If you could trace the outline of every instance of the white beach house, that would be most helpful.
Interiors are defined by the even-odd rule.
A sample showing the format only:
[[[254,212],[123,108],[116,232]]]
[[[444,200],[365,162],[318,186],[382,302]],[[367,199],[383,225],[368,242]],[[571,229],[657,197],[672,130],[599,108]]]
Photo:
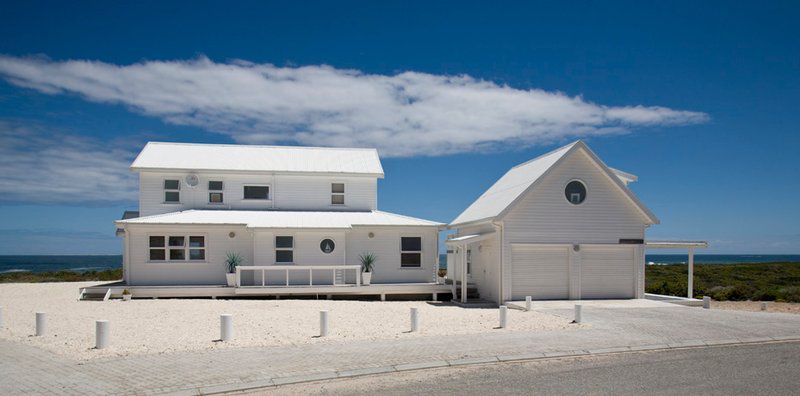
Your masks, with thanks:
[[[579,299],[644,298],[644,255],[646,247],[688,248],[690,252],[689,298],[691,295],[691,269],[693,248],[706,246],[705,242],[645,242],[645,230],[660,220],[628,189],[628,184],[637,180],[636,176],[606,166],[585,143],[577,141],[512,168],[455,219],[448,227],[456,232],[448,238],[448,275],[456,281],[461,301],[466,301],[468,284],[475,286],[481,298],[499,303],[512,300],[522,300],[529,296],[535,299]]]
[[[443,224],[378,210],[377,183],[384,175],[377,151],[366,149],[168,143],[149,142],[130,166],[140,178],[139,213],[129,213],[116,223],[119,235],[124,238],[123,261],[124,284],[111,289],[115,295],[127,287],[136,296],[197,296],[335,294],[432,294],[449,291],[449,287],[435,283],[438,266],[438,234]],[[370,286],[361,285],[360,255],[372,252],[377,257]],[[230,252],[240,254],[245,263],[237,268],[234,288],[226,285],[226,255]]]

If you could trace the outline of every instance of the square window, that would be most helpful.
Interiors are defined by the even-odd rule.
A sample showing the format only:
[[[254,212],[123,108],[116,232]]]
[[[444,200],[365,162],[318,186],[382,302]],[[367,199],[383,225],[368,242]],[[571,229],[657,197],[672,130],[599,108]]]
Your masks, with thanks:
[[[342,195],[345,191],[345,187],[344,183],[332,183],[332,193],[342,193]]]
[[[223,193],[219,192],[211,192],[213,193],[209,193],[209,202],[212,203],[223,203]]]
[[[180,181],[178,180],[164,180],[164,189],[167,190],[179,190],[180,188]]]
[[[401,253],[401,267],[421,267],[421,253]]]
[[[180,193],[175,191],[167,191],[166,193],[165,191],[165,196],[164,201],[169,203],[180,202]]]
[[[401,251],[422,251],[421,244],[421,237],[401,237]]]
[[[276,236],[276,248],[293,248],[293,237],[291,236]]]
[[[186,259],[185,254],[185,250],[183,249],[171,249],[169,250],[170,260],[184,260]]]
[[[169,239],[169,246],[172,247],[183,247],[185,243],[185,237],[183,236],[170,236]]]
[[[150,236],[149,239],[149,246],[152,247],[165,247],[165,237],[163,236]]]
[[[244,199],[265,200],[269,199],[269,186],[244,186]]]
[[[223,182],[221,181],[209,181],[208,184],[208,190],[213,191],[222,191],[223,189]]]
[[[344,195],[339,195],[335,194],[331,196],[331,204],[336,205],[344,205],[345,200],[344,199]]]
[[[151,249],[150,252],[149,259],[153,261],[162,261],[166,260],[166,256],[165,255],[166,251],[163,249]]]
[[[204,260],[205,258],[205,249],[190,249],[190,260]]]
[[[189,247],[192,248],[205,247],[204,241],[204,237],[202,236],[190,236],[189,239]]]
[[[276,250],[276,262],[279,263],[293,263],[293,251],[291,250]]]

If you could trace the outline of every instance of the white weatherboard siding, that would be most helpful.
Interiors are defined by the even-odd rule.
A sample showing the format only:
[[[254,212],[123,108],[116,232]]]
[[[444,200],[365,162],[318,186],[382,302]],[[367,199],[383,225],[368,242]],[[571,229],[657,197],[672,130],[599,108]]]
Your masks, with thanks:
[[[253,262],[253,237],[243,226],[172,226],[168,227],[147,225],[127,226],[126,235],[128,245],[129,260],[125,263],[128,267],[129,284],[134,285],[216,285],[225,283],[225,256],[228,251],[238,252],[248,264]],[[149,262],[149,235],[201,235],[206,237],[206,260],[199,262],[182,261],[178,262]],[[230,231],[236,234],[234,238],[229,237]]]
[[[243,210],[280,209],[284,210],[361,211],[373,210],[377,208],[377,179],[373,177],[309,176],[233,173],[181,172],[167,172],[141,171],[140,176],[140,216],[146,216],[192,209],[236,209]],[[244,185],[268,185],[270,189],[270,200],[244,200]],[[180,180],[180,203],[164,203],[164,183],[166,179]],[[223,181],[223,204],[209,203],[208,181]],[[345,205],[331,205],[331,187],[331,183],[345,183]],[[184,180],[190,174],[197,174],[200,180],[197,186],[189,187]]]
[[[375,254],[377,258],[372,279],[372,283],[392,283],[429,282],[433,281],[438,262],[438,228],[434,227],[355,227],[348,233],[347,254],[349,264],[360,265],[359,255],[370,252]],[[422,264],[420,268],[401,268],[400,263],[400,240],[401,236],[412,237],[422,237]],[[373,232],[373,237],[369,238],[369,232]]]

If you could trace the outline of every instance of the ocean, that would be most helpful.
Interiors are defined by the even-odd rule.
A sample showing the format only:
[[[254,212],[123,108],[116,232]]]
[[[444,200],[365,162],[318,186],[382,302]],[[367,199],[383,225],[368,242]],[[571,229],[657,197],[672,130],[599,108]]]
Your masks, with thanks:
[[[742,254],[738,255],[724,254],[695,254],[694,258],[695,264],[718,264],[720,265],[742,263],[758,263],[781,262],[800,262],[800,255],[778,255]],[[689,257],[685,254],[646,254],[646,258],[645,262],[651,265],[682,264],[686,264]],[[446,268],[447,257],[445,253],[440,256],[440,268]]]
[[[65,270],[79,272],[113,269],[121,267],[122,259],[121,255],[43,255],[39,256],[23,255],[0,255],[0,273],[19,272],[44,272]],[[720,264],[782,262],[800,262],[800,255],[759,255],[755,254],[741,255],[706,254],[695,254],[695,263],[702,264]],[[686,263],[688,259],[686,255],[674,254],[647,254],[646,262],[653,265],[674,264]],[[443,253],[440,257],[440,268],[446,268],[447,257]]]

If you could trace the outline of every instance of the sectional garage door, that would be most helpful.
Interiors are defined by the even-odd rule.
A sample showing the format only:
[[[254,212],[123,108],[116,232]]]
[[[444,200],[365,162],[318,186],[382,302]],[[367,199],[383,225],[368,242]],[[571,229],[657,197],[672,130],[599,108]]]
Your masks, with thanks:
[[[530,295],[533,299],[569,299],[569,246],[550,246],[512,245],[511,291],[513,300],[520,300]]]
[[[634,298],[634,279],[635,269],[634,248],[630,246],[602,246],[582,245],[580,255],[580,282],[581,298],[585,299]]]

